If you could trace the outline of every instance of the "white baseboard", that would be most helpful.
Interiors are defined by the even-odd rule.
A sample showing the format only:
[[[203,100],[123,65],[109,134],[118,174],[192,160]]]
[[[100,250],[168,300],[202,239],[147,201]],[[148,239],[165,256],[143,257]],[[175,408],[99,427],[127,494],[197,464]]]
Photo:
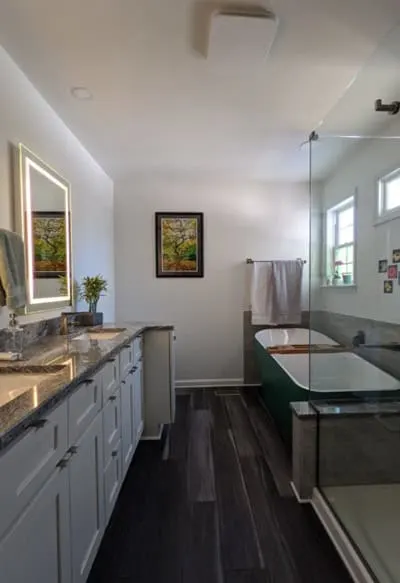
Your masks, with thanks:
[[[208,387],[235,387],[244,385],[244,379],[243,378],[239,379],[201,379],[179,380],[175,382],[176,390],[183,389],[199,388]]]
[[[351,541],[337,519],[322,495],[317,488],[314,488],[313,495],[311,503],[315,511],[337,550],[347,568],[355,583],[375,583],[355,549]]]

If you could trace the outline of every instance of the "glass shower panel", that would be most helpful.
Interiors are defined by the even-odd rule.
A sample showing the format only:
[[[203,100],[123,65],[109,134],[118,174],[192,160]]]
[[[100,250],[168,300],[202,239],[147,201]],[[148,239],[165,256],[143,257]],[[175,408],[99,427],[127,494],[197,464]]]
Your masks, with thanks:
[[[400,460],[399,455],[400,433],[400,208],[395,203],[395,192],[400,166],[400,118],[392,120],[380,137],[337,137],[321,134],[311,142],[310,218],[310,317],[309,398],[318,420],[317,467],[317,487],[357,550],[371,576],[381,583],[400,583]],[[323,334],[320,344],[312,344],[313,331]],[[382,188],[386,186],[385,205],[382,205]],[[387,179],[394,175],[392,185]]]

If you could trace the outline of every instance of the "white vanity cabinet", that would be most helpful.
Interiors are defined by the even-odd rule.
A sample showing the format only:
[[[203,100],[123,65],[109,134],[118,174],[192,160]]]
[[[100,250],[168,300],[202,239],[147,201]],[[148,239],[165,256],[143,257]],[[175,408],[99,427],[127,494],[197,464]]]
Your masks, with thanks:
[[[45,484],[36,494],[12,526],[0,543],[0,582],[5,583],[71,583],[71,559],[69,509],[70,500],[69,495],[68,472],[57,467]]]
[[[106,362],[102,369],[80,384],[63,403],[31,425],[21,437],[0,455],[0,583],[82,583],[86,582],[127,472],[142,434],[155,439],[162,424],[173,422],[175,397],[174,388],[173,342],[175,337],[170,329],[149,330],[123,346],[118,354]]]
[[[102,416],[98,415],[72,449],[72,456],[68,464],[70,484],[70,502],[72,559],[73,583],[82,583],[86,581],[101,541],[105,527],[104,484],[103,467],[103,429]]]

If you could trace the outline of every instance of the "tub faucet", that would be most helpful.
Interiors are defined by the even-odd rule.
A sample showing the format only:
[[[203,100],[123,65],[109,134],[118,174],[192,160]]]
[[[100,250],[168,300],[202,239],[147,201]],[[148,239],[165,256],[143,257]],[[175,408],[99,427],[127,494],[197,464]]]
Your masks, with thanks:
[[[352,338],[352,345],[355,347],[357,347],[361,345],[365,345],[366,341],[366,336],[364,331],[363,330],[359,330],[356,335]]]

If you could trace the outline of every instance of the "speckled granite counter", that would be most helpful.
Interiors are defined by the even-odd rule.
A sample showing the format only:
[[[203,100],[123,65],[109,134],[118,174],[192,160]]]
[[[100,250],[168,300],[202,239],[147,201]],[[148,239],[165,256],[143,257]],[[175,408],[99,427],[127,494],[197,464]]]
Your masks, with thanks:
[[[103,327],[118,327],[127,329],[114,338],[106,340],[94,340],[87,337],[76,339],[84,332],[83,328],[75,336],[49,336],[30,346],[24,352],[24,360],[17,363],[0,362],[0,368],[12,366],[65,365],[60,372],[48,374],[44,380],[38,383],[32,379],[32,387],[0,407],[0,451],[23,433],[33,421],[40,418],[68,396],[86,379],[97,372],[106,362],[110,358],[117,354],[124,344],[128,343],[147,329],[173,329],[173,327],[152,323],[139,322],[135,323],[109,324]],[[13,375],[0,372],[0,387],[7,387],[7,382]]]

